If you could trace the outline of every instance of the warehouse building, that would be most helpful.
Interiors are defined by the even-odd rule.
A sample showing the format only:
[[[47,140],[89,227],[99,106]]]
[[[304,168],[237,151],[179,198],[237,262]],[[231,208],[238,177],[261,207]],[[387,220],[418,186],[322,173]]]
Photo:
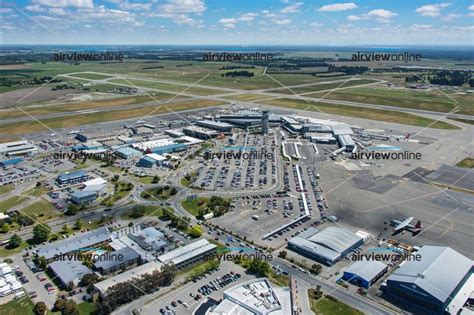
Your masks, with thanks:
[[[229,123],[240,128],[252,128],[263,127],[263,123],[267,119],[262,119],[263,114],[260,112],[245,110],[234,113],[221,115],[216,118],[218,121],[225,122]],[[268,117],[268,124],[271,126],[279,126],[281,123],[281,115],[269,114]]]
[[[92,202],[96,200],[97,198],[97,192],[95,191],[78,191],[71,194],[71,201],[78,205],[84,205]]]
[[[136,233],[132,233],[127,236],[136,243],[143,249],[147,251],[151,251],[162,252],[169,246],[168,242],[165,239],[165,235],[153,227],[148,227],[143,229]]]
[[[79,183],[85,181],[89,178],[89,176],[87,172],[83,170],[79,170],[77,171],[67,172],[62,174],[58,176],[57,180],[59,184],[72,184]]]
[[[117,149],[115,152],[116,155],[124,159],[127,159],[135,157],[139,157],[143,155],[143,153],[135,149],[128,147],[124,147]]]
[[[71,283],[73,286],[77,286],[84,275],[92,273],[87,267],[83,265],[81,261],[75,260],[67,260],[65,261],[55,261],[48,265],[49,270],[50,270],[55,278],[60,282],[60,286],[64,289],[68,287]]]
[[[180,268],[191,265],[199,261],[216,253],[217,246],[209,242],[205,239],[200,239],[200,240],[179,248],[173,250],[158,257],[158,260],[164,264],[174,264],[178,268]]]
[[[18,157],[19,158],[16,158],[0,161],[0,167],[4,168],[5,169],[11,167],[15,165],[21,164],[23,161],[23,159]]]
[[[388,269],[387,265],[379,261],[371,260],[370,261],[364,260],[354,262],[354,263],[347,268],[345,270],[342,278],[347,281],[354,284],[367,289],[372,285],[386,273]]]
[[[56,257],[60,255],[69,253],[83,249],[101,245],[106,243],[110,241],[110,233],[108,229],[104,227],[99,229],[84,233],[62,240],[47,244],[39,248],[36,254],[39,258],[40,257],[44,256],[47,262],[52,261]]]
[[[215,130],[221,132],[225,133],[229,133],[233,130],[232,129],[234,126],[228,123],[209,120],[202,120],[196,122],[196,125],[202,127]]]
[[[149,153],[151,154],[147,154],[138,161],[137,166],[151,168],[157,165],[161,165],[166,159],[166,158],[158,154],[154,153]]]
[[[474,287],[473,261],[452,249],[448,247],[434,246],[423,246],[417,253],[421,256],[421,260],[406,261],[402,263],[398,269],[388,277],[386,289],[388,296],[396,301],[400,302],[400,306],[414,309],[416,313],[423,314],[459,314],[464,305],[471,295]]]
[[[27,155],[38,151],[38,148],[27,141],[26,140],[22,140],[22,141],[11,142],[0,144],[0,154],[4,154],[9,157],[12,156]]]
[[[332,265],[345,256],[347,253],[363,244],[363,239],[355,234],[346,229],[337,227],[329,227],[322,231],[315,228],[310,228],[297,236],[292,238],[288,242],[288,248],[305,255],[313,259],[321,262],[327,265]]]
[[[156,271],[161,271],[161,267],[163,264],[159,262],[155,261],[151,261],[142,265],[119,274],[102,281],[94,284],[95,290],[99,292],[102,298],[107,297],[107,290],[116,285],[122,283],[127,282],[135,278],[136,279],[146,274],[150,274]]]
[[[217,131],[204,128],[196,126],[189,126],[184,128],[183,129],[183,133],[188,136],[199,139],[206,140],[216,137],[219,133]]]
[[[141,261],[141,257],[136,251],[129,247],[124,247],[120,249],[112,252],[114,259],[100,260],[100,259],[94,262],[93,269],[99,272],[103,275],[111,273],[122,269],[135,264],[139,264]]]

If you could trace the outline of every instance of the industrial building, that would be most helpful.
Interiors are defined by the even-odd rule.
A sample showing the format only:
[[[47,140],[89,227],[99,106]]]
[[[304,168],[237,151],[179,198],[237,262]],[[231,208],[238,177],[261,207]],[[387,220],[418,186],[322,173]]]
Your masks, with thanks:
[[[298,134],[302,132],[303,128],[301,124],[297,121],[294,119],[290,117],[285,116],[281,118],[282,122],[282,127],[286,129],[288,131],[293,134]]]
[[[448,247],[434,246],[430,246],[424,245],[417,253],[421,258],[419,261],[415,260],[404,261],[397,270],[388,277],[386,284],[386,292],[389,297],[401,303],[401,305],[414,309],[418,314],[459,314],[467,300],[472,294],[474,286],[473,261],[452,249]]]
[[[44,245],[39,248],[35,254],[39,257],[45,257],[47,262],[52,261],[56,257],[61,254],[65,254],[83,249],[101,245],[106,243],[110,241],[110,233],[108,229],[104,227],[99,229],[73,236],[69,238]]]
[[[137,233],[132,233],[127,236],[136,243],[143,249],[147,251],[151,251],[162,252],[167,248],[169,244],[165,239],[165,235],[153,227],[147,227]]]
[[[263,121],[262,117],[263,113],[254,111],[245,110],[234,113],[221,115],[216,118],[218,121],[225,122],[229,123],[237,127],[242,128],[254,128],[263,127]],[[269,114],[268,117],[268,124],[271,126],[279,126],[281,123],[281,115]]]
[[[16,158],[0,161],[0,167],[4,168],[5,169],[15,165],[21,164],[23,161],[23,159],[18,157]]]
[[[95,191],[78,191],[76,192],[75,192],[70,195],[71,201],[78,205],[82,205],[90,203],[96,200],[97,198],[97,192]]]
[[[341,148],[344,148],[346,152],[352,152],[355,148],[355,144],[350,135],[338,135],[337,138]]]
[[[175,249],[164,254],[158,257],[158,260],[164,264],[174,264],[177,268],[181,268],[192,264],[205,258],[215,254],[217,246],[209,242],[205,239],[201,239],[195,242],[194,242],[182,247]]]
[[[61,287],[65,289],[71,284],[76,287],[84,275],[92,273],[81,261],[75,260],[66,260],[64,261],[55,261],[48,265],[49,270],[51,271],[54,276],[59,282]]]
[[[294,314],[292,294],[291,290],[287,287],[274,286],[269,282],[267,278],[257,278],[239,284],[225,291],[223,295],[223,300],[206,314],[212,315],[218,315],[222,314],[233,315],[244,314],[267,315],[285,315]]]
[[[219,132],[226,133],[230,133],[234,127],[233,125],[228,123],[209,120],[202,120],[196,122],[196,125],[202,127],[218,131]]]
[[[124,247],[120,249],[113,252],[115,259],[102,260],[98,260],[94,262],[93,269],[99,272],[103,275],[111,273],[122,269],[135,264],[139,264],[141,261],[141,257],[136,251],[129,247]]]
[[[139,157],[143,155],[143,153],[135,149],[128,147],[124,147],[117,149],[115,152],[116,155],[124,159],[132,158],[135,157]]]
[[[79,183],[85,181],[89,178],[89,176],[87,172],[83,170],[76,170],[78,171],[67,172],[62,174],[58,176],[57,180],[59,184],[70,184]]]
[[[189,126],[184,128],[183,129],[183,133],[188,136],[204,140],[207,140],[215,137],[220,133],[216,131],[196,126]]]
[[[0,154],[4,154],[9,157],[12,156],[25,155],[39,151],[38,150],[38,148],[27,141],[26,140],[22,140],[22,141],[11,142],[0,144]]]
[[[142,142],[132,144],[132,147],[142,152],[147,153],[153,153],[160,154],[176,152],[186,150],[186,145],[180,143],[176,143],[168,139],[156,139],[158,140],[153,140]]]
[[[163,264],[159,262],[155,261],[151,261],[142,265],[119,274],[102,281],[94,284],[95,290],[99,292],[102,297],[107,297],[107,290],[115,285],[122,283],[127,282],[135,278],[139,278],[146,274],[150,274],[156,271],[161,271],[161,267]]]
[[[147,167],[149,168],[153,167],[157,165],[161,165],[166,159],[166,158],[158,154],[154,153],[149,153],[151,154],[147,154],[138,161],[137,166],[143,167]]]
[[[84,182],[84,187],[82,188],[82,192],[96,192],[97,196],[99,196],[105,193],[106,191],[107,185],[107,181],[100,177],[99,177]]]
[[[355,234],[346,229],[337,227],[329,227],[322,231],[315,228],[310,228],[297,236],[292,238],[288,242],[288,248],[305,255],[313,259],[321,262],[327,265],[331,265],[335,263],[343,257],[350,251],[362,245],[363,243],[363,239]]]
[[[344,271],[342,279],[343,279],[349,282],[367,289],[372,285],[386,273],[388,269],[388,266],[380,261],[372,260],[369,261],[364,259],[360,261],[355,262],[347,268]]]

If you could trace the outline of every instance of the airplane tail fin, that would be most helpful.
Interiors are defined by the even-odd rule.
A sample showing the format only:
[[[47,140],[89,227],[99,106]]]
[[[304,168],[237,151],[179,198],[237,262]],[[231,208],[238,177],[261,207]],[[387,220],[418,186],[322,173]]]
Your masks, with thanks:
[[[420,231],[422,227],[421,221],[419,220],[418,220],[415,226],[415,230],[418,231]]]

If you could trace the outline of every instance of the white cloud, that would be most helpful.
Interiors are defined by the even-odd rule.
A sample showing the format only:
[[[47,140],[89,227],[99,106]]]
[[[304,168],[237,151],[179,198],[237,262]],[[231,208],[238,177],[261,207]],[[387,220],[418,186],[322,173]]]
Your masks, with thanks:
[[[278,25],[287,25],[291,23],[291,20],[289,19],[273,19],[272,22]]]
[[[474,17],[474,12],[472,12],[467,15],[470,17]]]
[[[414,24],[410,26],[410,29],[414,31],[423,31],[430,30],[432,27],[432,25],[424,24]]]
[[[323,24],[321,23],[314,22],[309,24],[311,25],[309,26],[315,27],[315,28],[323,26]]]
[[[200,27],[202,25],[202,21],[197,21],[188,15],[193,14],[200,15],[205,12],[207,8],[203,0],[168,0],[168,2],[164,4],[159,7],[157,13],[150,15],[164,18],[168,18],[172,19],[175,23]]]
[[[474,3],[472,6],[471,4],[468,8],[468,10],[473,10],[474,12]]]
[[[67,12],[62,8],[49,8],[48,12],[51,14],[56,15],[58,15],[62,16],[67,15]]]
[[[334,3],[336,4],[325,5],[320,8],[319,7],[319,11],[328,12],[337,11],[341,11],[350,10],[354,9],[358,7],[355,3]]]
[[[126,10],[150,10],[152,6],[152,3],[129,3],[128,1],[123,3],[122,3],[119,5],[121,9]]]
[[[284,8],[280,10],[280,12],[285,14],[290,13],[296,13],[300,12],[300,8],[303,4],[303,2],[297,2]]]
[[[44,7],[40,7],[42,6],[35,4],[37,5],[29,5],[25,7],[26,10],[32,12],[43,12],[47,10]]]
[[[223,25],[227,28],[235,28],[235,24],[239,22],[249,22],[253,21],[258,14],[256,13],[251,12],[243,14],[240,17],[236,18],[223,18],[218,21],[219,23]]]
[[[67,7],[86,8],[93,8],[93,0],[33,0],[33,4],[34,3],[50,7],[59,7],[63,8]]]
[[[440,3],[438,4],[426,5],[418,8],[417,7],[416,12],[424,16],[436,17],[440,15],[440,13],[441,9],[449,6],[451,4],[449,3]]]
[[[443,21],[450,21],[456,18],[462,17],[462,15],[461,14],[451,13],[447,15],[442,18]]]
[[[354,15],[351,15],[347,16],[347,19],[351,21],[357,21],[362,19],[362,17]]]
[[[378,10],[373,10],[368,13],[368,16],[378,18],[389,19],[392,17],[398,15],[388,10],[382,9],[376,9]]]

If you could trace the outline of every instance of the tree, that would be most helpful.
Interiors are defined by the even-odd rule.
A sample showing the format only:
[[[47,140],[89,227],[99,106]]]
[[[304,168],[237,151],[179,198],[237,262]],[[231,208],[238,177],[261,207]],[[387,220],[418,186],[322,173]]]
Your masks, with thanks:
[[[10,228],[10,225],[7,223],[3,223],[1,228],[1,232],[4,233],[5,233],[9,232]]]
[[[140,217],[144,216],[146,208],[142,205],[137,205],[133,207],[131,212],[130,215],[131,218],[136,219]]]
[[[40,256],[38,259],[38,263],[41,269],[44,269],[42,270],[46,269],[47,264],[46,260],[44,256]]]
[[[252,259],[248,267],[248,271],[258,276],[265,276],[270,270],[271,269],[270,266],[267,261],[256,259]]]
[[[78,206],[74,204],[70,204],[65,214],[68,215],[74,215],[78,212],[79,208]]]
[[[155,184],[159,182],[160,178],[156,175],[155,175],[152,180],[152,183]]]
[[[34,314],[39,315],[43,315],[48,311],[47,307],[45,303],[41,301],[40,301],[36,303],[33,309]]]
[[[14,234],[10,239],[8,244],[9,248],[16,248],[20,246],[22,242],[22,241],[21,237],[16,234]]]
[[[311,272],[316,273],[314,274],[319,274],[321,272],[322,268],[322,266],[318,264],[313,264],[311,267]]]
[[[197,225],[195,225],[190,229],[189,234],[191,237],[196,238],[200,237],[202,235],[203,231],[201,227]]]
[[[69,228],[67,224],[64,224],[63,229],[62,227],[62,231],[65,235],[66,234],[69,232]]]
[[[48,240],[49,235],[51,231],[51,229],[49,226],[42,224],[38,224],[33,227],[33,239],[38,243],[44,242]]]
[[[278,256],[283,259],[287,256],[287,252],[283,250],[279,252]]]
[[[76,230],[80,230],[81,229],[83,225],[80,219],[78,218],[75,223],[75,228]]]
[[[176,195],[178,191],[177,190],[175,187],[173,187],[170,192],[170,195],[174,196],[175,195]]]
[[[98,276],[92,273],[88,273],[90,274],[85,274],[81,279],[79,283],[79,286],[83,287],[88,286],[97,282],[98,280]]]

